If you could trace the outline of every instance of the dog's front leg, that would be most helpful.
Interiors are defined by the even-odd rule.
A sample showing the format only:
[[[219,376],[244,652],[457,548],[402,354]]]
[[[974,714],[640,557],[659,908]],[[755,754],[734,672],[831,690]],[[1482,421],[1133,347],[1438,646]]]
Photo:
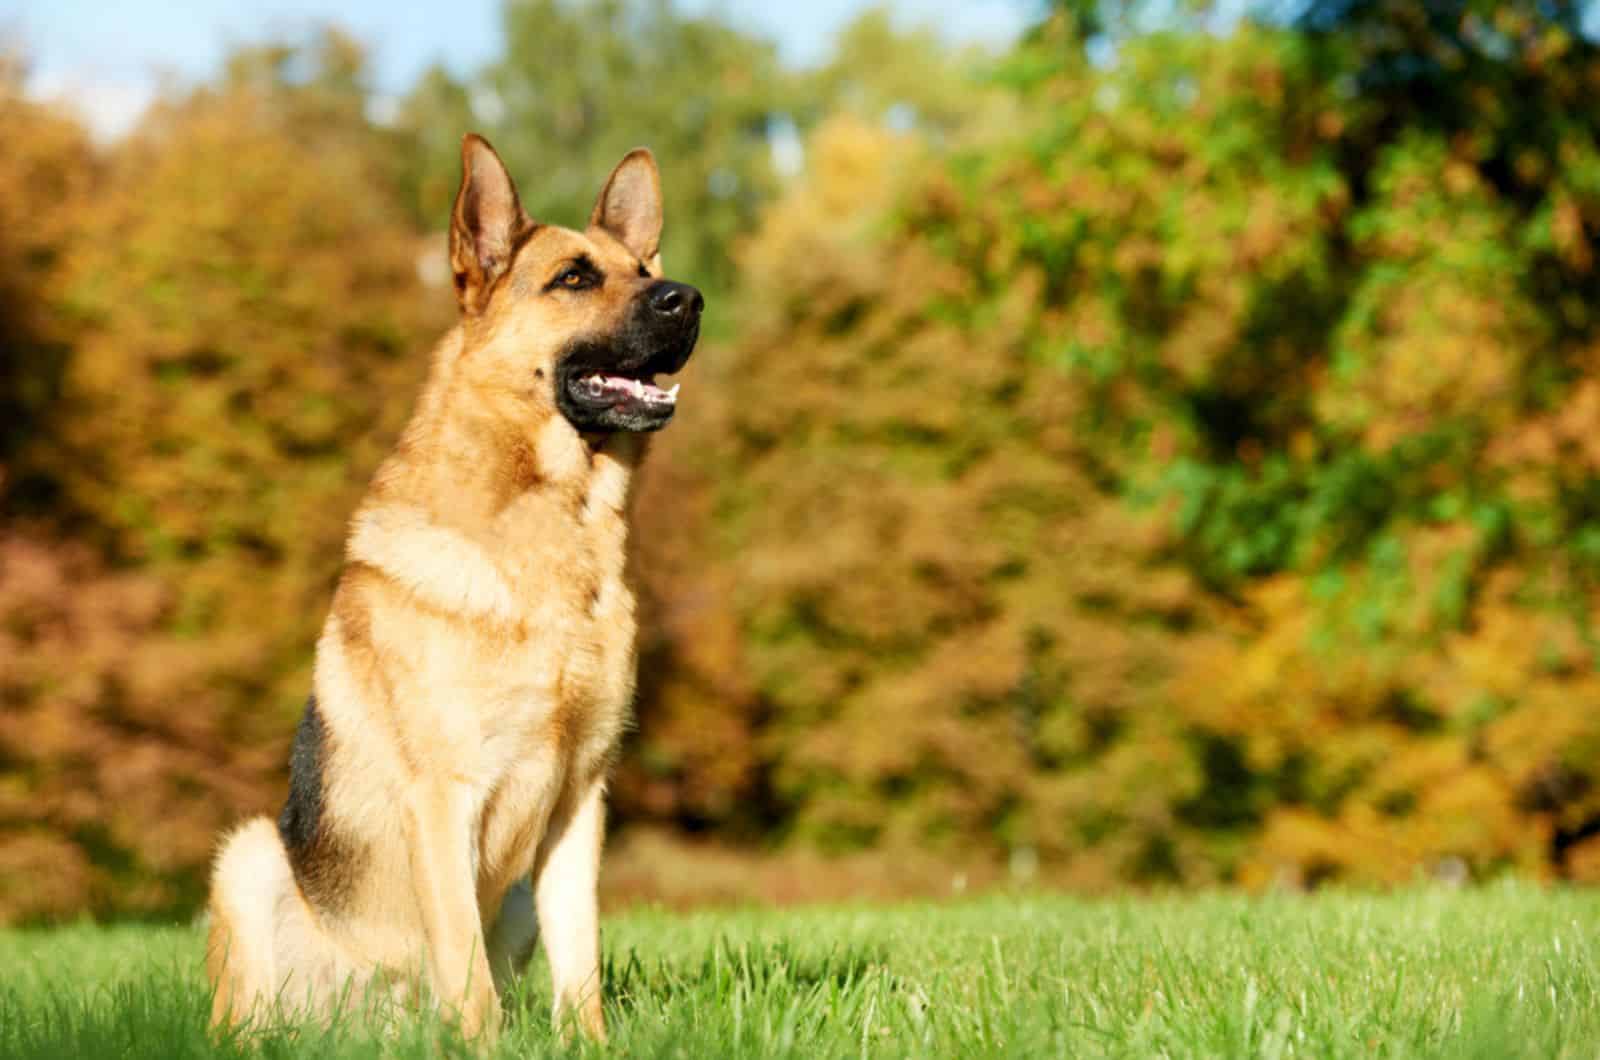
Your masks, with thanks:
[[[404,815],[410,859],[411,880],[428,949],[426,966],[435,998],[458,1019],[464,1036],[493,1035],[499,1027],[500,1009],[494,990],[475,893],[471,847],[472,793],[459,783],[421,785],[407,802]]]
[[[587,1036],[603,1041],[606,1035],[601,1003],[597,894],[597,881],[604,826],[604,782],[596,779],[580,794],[572,811],[551,822],[546,855],[535,883],[538,922],[552,974],[554,994],[553,1018],[559,1027],[570,1015]]]

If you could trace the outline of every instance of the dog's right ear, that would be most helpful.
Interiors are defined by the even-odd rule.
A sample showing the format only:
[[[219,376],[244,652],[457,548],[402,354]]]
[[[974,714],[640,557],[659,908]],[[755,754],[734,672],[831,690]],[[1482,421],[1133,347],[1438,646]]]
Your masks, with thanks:
[[[514,183],[501,160],[487,140],[472,132],[464,137],[461,148],[463,175],[452,213],[449,244],[450,260],[461,310],[472,315],[483,308],[494,285],[507,268],[518,240],[533,223],[521,207]]]

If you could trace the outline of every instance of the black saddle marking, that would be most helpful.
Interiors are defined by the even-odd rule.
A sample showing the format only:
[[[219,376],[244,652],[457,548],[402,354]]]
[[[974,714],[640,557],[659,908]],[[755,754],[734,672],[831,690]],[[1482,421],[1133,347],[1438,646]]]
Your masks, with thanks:
[[[276,824],[297,881],[308,899],[322,906],[335,906],[347,891],[358,866],[351,845],[332,828],[325,801],[326,778],[329,756],[329,741],[326,727],[314,695],[309,698],[291,746],[289,794]]]

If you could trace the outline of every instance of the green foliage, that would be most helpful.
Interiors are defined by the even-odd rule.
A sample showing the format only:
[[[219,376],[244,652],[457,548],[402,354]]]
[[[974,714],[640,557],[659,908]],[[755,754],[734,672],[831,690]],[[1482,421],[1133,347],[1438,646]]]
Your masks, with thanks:
[[[959,135],[979,121],[1000,120],[995,110],[1007,101],[983,89],[995,59],[976,46],[953,53],[932,24],[903,31],[897,29],[887,6],[869,8],[839,33],[831,57],[817,68],[792,73],[785,100],[789,118],[804,132],[841,110],[870,121],[884,121],[903,130],[916,129],[937,140]]]
[[[607,919],[604,960],[611,1045],[563,1044],[548,1024],[548,987],[542,960],[519,986],[502,1040],[487,1056],[593,1055],[763,1057],[956,1056],[1383,1056],[1588,1057],[1600,1043],[1600,962],[1588,926],[1600,910],[1593,895],[1497,887],[1478,893],[1409,892],[1386,897],[1331,894],[1313,899],[1212,897],[1154,901],[1087,902],[1012,895],[954,904],[705,913],[687,917],[640,910]],[[0,1056],[233,1056],[418,1057],[474,1055],[435,1016],[409,1017],[379,1032],[353,1024],[267,1028],[209,1043],[198,933],[183,929],[77,927],[53,932],[0,934],[8,974],[0,989]]]

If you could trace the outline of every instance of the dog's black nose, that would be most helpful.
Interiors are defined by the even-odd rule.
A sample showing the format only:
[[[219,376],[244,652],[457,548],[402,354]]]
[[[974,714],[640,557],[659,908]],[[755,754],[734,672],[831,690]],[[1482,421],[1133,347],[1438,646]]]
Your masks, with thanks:
[[[657,313],[667,317],[698,316],[701,312],[705,302],[700,291],[694,287],[686,284],[668,281],[661,281],[651,287],[648,297],[651,308]]]

